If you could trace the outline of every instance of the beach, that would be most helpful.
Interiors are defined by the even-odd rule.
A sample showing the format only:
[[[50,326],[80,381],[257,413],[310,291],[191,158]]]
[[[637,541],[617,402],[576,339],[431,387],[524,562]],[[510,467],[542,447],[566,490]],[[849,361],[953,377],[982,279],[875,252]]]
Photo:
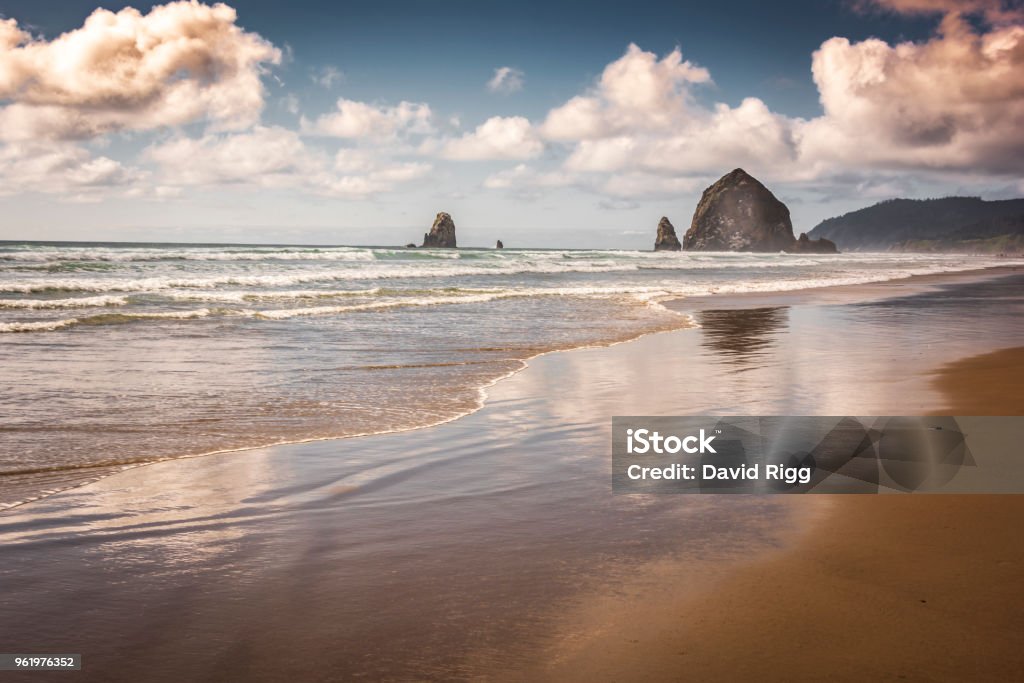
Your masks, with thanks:
[[[1018,580],[1024,560],[1024,546],[1009,521],[1024,515],[1024,498],[1012,495],[948,495],[940,496],[833,496],[814,527],[790,546],[733,567],[726,577],[682,586],[665,577],[679,568],[653,565],[648,576],[631,587],[628,600],[595,600],[599,607],[574,615],[576,622],[533,675],[546,680],[720,680],[757,678],[764,680],[1014,680],[1024,672],[1024,614],[1018,604]],[[934,378],[947,406],[935,415],[1024,415],[1019,372],[1024,366],[1024,349],[1012,348],[943,365]],[[799,513],[806,500],[789,501]]]
[[[1021,615],[1014,601],[1023,548],[1007,522],[1022,512],[1017,496],[612,496],[609,486],[609,434],[612,415],[704,414],[885,415],[959,414],[963,406],[992,406],[985,414],[1021,414],[1018,387],[1021,273],[1013,268],[792,295],[724,295],[665,303],[690,315],[696,325],[615,344],[540,355],[519,372],[489,387],[481,409],[445,424],[392,434],[301,443],[160,462],[128,470],[0,513],[5,593],[0,637],[15,648],[84,653],[83,680],[347,680],[705,680],[1004,679],[1024,670]]]
[[[143,3],[5,1],[0,9],[0,682],[163,683],[657,683],[666,682],[1024,681],[1024,445],[1024,0],[842,0],[837,2],[587,3],[158,1]]]
[[[633,584],[628,600],[599,603],[601,608],[585,612],[542,666],[530,674],[538,680],[581,681],[670,681],[737,680],[818,681],[906,680],[916,681],[1017,680],[1024,669],[1024,619],[1018,603],[1020,569],[1024,560],[1024,549],[1010,521],[1024,513],[1024,503],[1019,496],[848,496],[832,501],[816,527],[788,548],[739,565],[723,578],[694,586],[680,583],[662,567],[652,568],[644,583]],[[799,509],[807,502],[799,499],[790,503]]]

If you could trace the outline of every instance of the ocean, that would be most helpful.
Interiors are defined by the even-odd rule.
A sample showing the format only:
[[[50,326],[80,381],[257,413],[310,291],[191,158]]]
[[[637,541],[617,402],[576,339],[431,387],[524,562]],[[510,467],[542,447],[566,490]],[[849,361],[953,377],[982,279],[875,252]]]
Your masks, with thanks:
[[[780,291],[867,282],[1006,264],[1006,260],[954,255],[886,254],[803,255],[531,249],[410,249],[382,247],[0,242],[0,364],[4,388],[0,403],[0,509],[31,500],[146,462],[284,443],[406,430],[452,420],[480,408],[486,387],[523,368],[529,358],[550,351],[616,343],[654,332],[696,326],[697,320],[661,305],[667,300],[696,295]]]

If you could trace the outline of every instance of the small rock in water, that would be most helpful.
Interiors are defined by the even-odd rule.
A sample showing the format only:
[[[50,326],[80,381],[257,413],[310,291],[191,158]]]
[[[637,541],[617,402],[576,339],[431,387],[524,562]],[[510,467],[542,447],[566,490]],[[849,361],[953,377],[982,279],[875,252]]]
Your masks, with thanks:
[[[678,251],[682,248],[675,231],[674,227],[667,217],[662,217],[657,227],[657,234],[654,249],[656,251]]]
[[[423,247],[456,248],[456,235],[454,222],[449,214],[445,212],[440,212],[437,215],[430,231],[424,235]]]

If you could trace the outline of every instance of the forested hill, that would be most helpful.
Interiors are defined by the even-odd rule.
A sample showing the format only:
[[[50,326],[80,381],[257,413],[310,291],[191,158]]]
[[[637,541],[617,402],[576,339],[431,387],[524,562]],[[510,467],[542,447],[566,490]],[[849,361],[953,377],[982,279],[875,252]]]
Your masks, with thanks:
[[[978,197],[948,197],[939,199],[892,199],[821,222],[808,233],[813,238],[826,238],[835,242],[841,251],[957,251],[991,253],[1019,253],[1024,251],[1024,199],[985,201]]]

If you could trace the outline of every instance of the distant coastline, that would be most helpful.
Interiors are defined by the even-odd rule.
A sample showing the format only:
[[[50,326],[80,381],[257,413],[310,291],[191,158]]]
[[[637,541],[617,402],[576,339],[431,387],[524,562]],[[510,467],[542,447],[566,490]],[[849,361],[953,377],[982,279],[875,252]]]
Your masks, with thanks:
[[[933,253],[959,253],[1019,255],[1024,253],[1024,199],[989,201],[976,197],[947,197],[936,199],[892,199],[821,222],[809,234],[834,240],[843,249],[864,251],[895,251]]]

